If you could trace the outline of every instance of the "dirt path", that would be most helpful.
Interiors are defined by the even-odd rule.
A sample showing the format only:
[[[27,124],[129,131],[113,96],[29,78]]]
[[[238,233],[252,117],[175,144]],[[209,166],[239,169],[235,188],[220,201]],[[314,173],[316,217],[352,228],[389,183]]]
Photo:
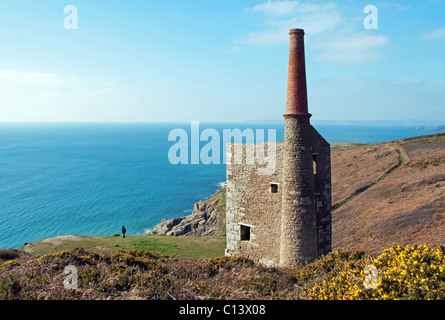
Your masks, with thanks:
[[[368,185],[364,186],[348,197],[344,199],[332,207],[332,211],[336,210],[345,204],[351,201],[360,194],[367,190],[373,186],[380,182],[402,166],[407,162],[407,156],[403,149],[395,143],[392,143],[388,145],[395,149],[398,154],[399,158],[399,162],[388,170],[376,180]]]

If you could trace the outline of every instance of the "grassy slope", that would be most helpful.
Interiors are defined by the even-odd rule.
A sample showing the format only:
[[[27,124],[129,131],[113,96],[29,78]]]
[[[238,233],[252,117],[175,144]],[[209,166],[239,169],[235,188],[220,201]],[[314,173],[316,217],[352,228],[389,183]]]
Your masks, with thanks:
[[[150,235],[128,236],[126,238],[111,236],[84,236],[78,235],[64,236],[40,240],[27,245],[23,248],[26,252],[36,256],[49,253],[80,248],[87,250],[93,250],[97,252],[107,252],[120,249],[141,249],[168,255],[173,255],[178,257],[196,259],[223,256],[226,244],[225,229],[225,186],[209,198],[206,202],[214,207],[218,214],[218,219],[216,229],[216,236],[208,237],[186,236],[180,236],[176,237],[161,235]]]
[[[174,237],[159,235],[150,235],[128,236],[126,238],[110,236],[76,236],[69,238],[59,237],[51,239],[46,239],[32,243],[24,247],[25,251],[35,256],[50,253],[81,248],[98,252],[107,252],[120,249],[142,249],[157,252],[161,254],[174,255],[178,257],[185,257],[194,259],[214,257],[224,255],[225,243],[225,236],[205,237],[186,237],[184,236]],[[70,239],[75,238],[75,240]]]

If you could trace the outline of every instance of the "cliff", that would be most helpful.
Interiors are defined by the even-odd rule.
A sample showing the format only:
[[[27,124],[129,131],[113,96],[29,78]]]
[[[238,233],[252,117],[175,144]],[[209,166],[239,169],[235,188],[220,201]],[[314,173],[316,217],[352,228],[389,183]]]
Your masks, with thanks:
[[[226,188],[224,187],[206,200],[202,200],[195,203],[193,213],[188,216],[175,218],[169,220],[165,219],[160,222],[150,234],[162,234],[174,236],[179,236],[183,235],[188,236],[208,236],[225,235],[225,218]]]

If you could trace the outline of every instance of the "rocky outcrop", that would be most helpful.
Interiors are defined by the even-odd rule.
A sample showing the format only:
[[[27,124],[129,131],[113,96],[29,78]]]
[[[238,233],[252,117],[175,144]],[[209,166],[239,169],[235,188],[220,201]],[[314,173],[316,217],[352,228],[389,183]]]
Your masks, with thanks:
[[[162,234],[174,236],[178,236],[182,235],[189,236],[206,236],[225,235],[225,195],[226,189],[224,187],[209,198],[195,203],[193,211],[191,215],[183,217],[175,218],[169,220],[165,219],[160,222],[150,234]]]

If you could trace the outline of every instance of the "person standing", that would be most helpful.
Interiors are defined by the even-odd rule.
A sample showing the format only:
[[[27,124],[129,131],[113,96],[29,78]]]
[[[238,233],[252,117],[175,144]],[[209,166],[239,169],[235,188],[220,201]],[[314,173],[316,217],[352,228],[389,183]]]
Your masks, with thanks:
[[[122,230],[123,238],[125,238],[126,229],[123,225],[122,227]]]

